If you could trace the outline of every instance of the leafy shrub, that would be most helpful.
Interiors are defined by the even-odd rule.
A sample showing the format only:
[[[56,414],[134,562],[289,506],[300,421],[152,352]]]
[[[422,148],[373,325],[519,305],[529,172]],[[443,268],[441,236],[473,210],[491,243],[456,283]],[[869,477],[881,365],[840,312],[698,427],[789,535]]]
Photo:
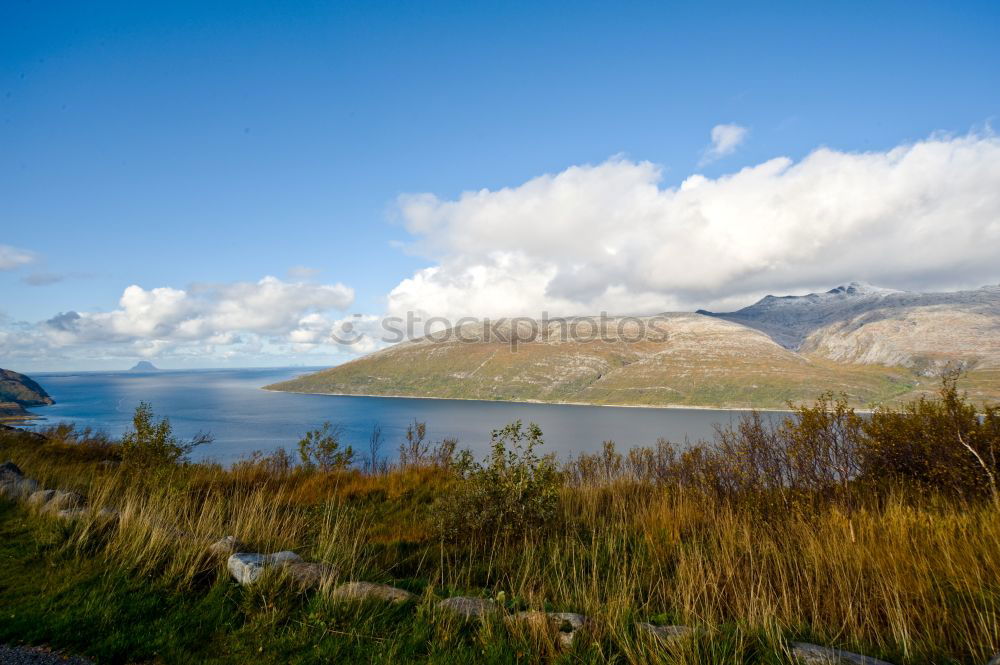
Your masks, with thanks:
[[[334,425],[327,421],[320,428],[307,432],[298,443],[299,456],[304,467],[311,469],[318,468],[323,471],[343,469],[351,465],[354,459],[353,447],[340,445],[343,432],[341,424]]]
[[[882,407],[876,410],[864,428],[867,438],[863,454],[864,477],[872,483],[882,484],[889,482],[900,484],[926,492],[931,491],[969,498],[989,496],[998,501],[997,477],[1000,471],[1000,407],[986,407],[982,415],[956,388],[957,375],[945,376],[938,399],[919,398],[898,408]]]
[[[462,451],[453,466],[457,481],[438,504],[436,514],[440,535],[444,540],[454,541],[483,536],[500,540],[512,540],[551,526],[556,514],[559,487],[562,481],[553,456],[538,457],[535,449],[544,443],[541,430],[534,422],[525,429],[519,420],[491,433],[491,453],[483,463],[475,462],[468,450]]]
[[[123,435],[121,441],[121,459],[123,464],[132,468],[146,469],[176,465],[188,461],[190,452],[196,447],[213,441],[209,434],[200,433],[188,441],[181,441],[174,435],[168,418],[163,418],[157,422],[151,404],[147,402],[141,402],[136,408],[133,418],[132,428]]]

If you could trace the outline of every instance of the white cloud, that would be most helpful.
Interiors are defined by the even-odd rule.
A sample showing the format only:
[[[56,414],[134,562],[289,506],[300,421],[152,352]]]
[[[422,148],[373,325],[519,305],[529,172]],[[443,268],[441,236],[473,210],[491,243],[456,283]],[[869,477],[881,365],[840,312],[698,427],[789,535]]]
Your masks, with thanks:
[[[125,289],[116,308],[108,312],[65,312],[32,327],[21,323],[0,332],[0,347],[6,354],[33,353],[87,353],[107,357],[159,357],[165,355],[224,356],[235,353],[257,353],[263,350],[305,350],[322,347],[329,352],[338,345],[329,337],[339,319],[330,312],[345,310],[353,301],[353,290],[342,284],[327,285],[285,281],[269,276],[258,281],[217,284],[196,284],[186,289],[163,287],[148,289],[133,284]],[[302,339],[302,331],[308,330],[310,338]]]
[[[715,179],[693,174],[678,187],[663,187],[658,166],[616,158],[595,166],[573,166],[558,174],[537,177],[517,187],[467,192],[455,200],[441,200],[430,194],[402,196],[398,205],[407,227],[418,239],[414,247],[437,263],[398,283],[389,296],[389,314],[400,315],[409,310],[446,317],[594,313],[600,311],[646,313],[703,306],[721,308],[742,304],[764,293],[800,292],[854,279],[900,288],[948,288],[998,282],[1000,274],[1000,139],[991,135],[937,136],[883,152],[849,153],[821,147],[797,163],[783,156]]]
[[[12,270],[31,263],[35,260],[35,253],[7,245],[0,244],[0,271]]]
[[[733,153],[744,141],[748,132],[747,128],[734,124],[720,124],[713,127],[711,131],[711,144],[704,150],[700,164],[704,165]]]

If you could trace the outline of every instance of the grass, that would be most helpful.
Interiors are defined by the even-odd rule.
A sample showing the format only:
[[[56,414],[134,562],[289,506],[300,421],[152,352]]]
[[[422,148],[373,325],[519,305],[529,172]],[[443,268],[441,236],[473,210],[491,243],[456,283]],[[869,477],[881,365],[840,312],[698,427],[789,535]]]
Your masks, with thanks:
[[[119,453],[116,444],[62,430],[42,446],[18,434],[0,434],[0,457],[12,459],[45,486],[81,490],[94,506],[115,506],[122,517],[109,525],[93,513],[69,525],[0,501],[0,641],[44,643],[95,657],[100,662],[298,663],[339,662],[790,663],[786,642],[800,639],[845,648],[898,663],[983,663],[1000,649],[1000,511],[987,498],[893,488],[877,492],[860,485],[849,501],[824,499],[826,490],[810,490],[789,503],[775,502],[772,489],[730,494],[699,491],[689,481],[652,481],[613,453],[576,462],[565,469],[553,515],[545,525],[504,541],[474,529],[457,541],[440,540],[435,524],[460,476],[445,466],[425,463],[368,475],[356,469],[319,472],[260,459],[230,468],[188,463],[136,474],[110,463]],[[336,568],[335,582],[357,580],[389,583],[415,592],[420,600],[403,606],[334,603],[324,590],[302,594],[274,578],[246,588],[236,586],[205,546],[232,533],[257,552],[288,549]],[[581,612],[597,620],[597,628],[569,652],[501,619],[481,625],[458,625],[433,612],[434,600],[451,595],[501,596],[507,612],[528,609]],[[637,621],[697,626],[695,637],[668,647],[637,634]],[[691,462],[701,452],[675,462],[677,470],[709,476],[711,461]],[[751,466],[734,451],[735,474]]]

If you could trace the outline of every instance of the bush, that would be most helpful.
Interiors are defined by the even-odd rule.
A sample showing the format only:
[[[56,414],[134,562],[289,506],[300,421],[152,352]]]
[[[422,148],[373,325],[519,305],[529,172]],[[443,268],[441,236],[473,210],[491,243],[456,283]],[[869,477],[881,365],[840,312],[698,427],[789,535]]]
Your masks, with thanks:
[[[957,392],[957,375],[945,376],[938,399],[921,398],[898,408],[882,407],[876,410],[864,428],[867,438],[863,456],[863,477],[871,482],[901,484],[926,492],[939,492],[966,498],[990,496],[998,501],[997,477],[1000,471],[1000,407],[986,407],[981,416],[965,395]]]
[[[452,468],[456,476],[456,482],[437,506],[436,517],[441,538],[450,541],[459,541],[467,538],[482,537],[507,541],[550,527],[556,514],[559,487],[562,481],[553,456],[539,457],[534,450],[543,443],[541,428],[532,422],[525,430],[520,420],[491,433],[491,453],[483,463],[474,462],[469,451],[462,451]]]
[[[341,447],[341,439],[343,432],[342,426],[325,422],[321,428],[307,432],[299,442],[298,447],[300,458],[303,466],[309,469],[318,468],[323,471],[337,470],[347,468],[353,463],[354,455],[353,447],[347,446]]]
[[[134,412],[132,428],[123,435],[121,441],[121,462],[128,467],[147,469],[174,465],[188,461],[190,452],[196,447],[213,441],[209,434],[200,433],[188,441],[181,441],[174,436],[168,417],[156,422],[151,403],[141,401]]]

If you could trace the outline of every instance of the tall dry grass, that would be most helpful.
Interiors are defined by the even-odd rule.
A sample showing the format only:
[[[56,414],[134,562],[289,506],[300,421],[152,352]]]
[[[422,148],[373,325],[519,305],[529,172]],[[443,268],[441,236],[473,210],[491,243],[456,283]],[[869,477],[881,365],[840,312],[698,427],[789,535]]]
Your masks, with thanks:
[[[780,653],[785,638],[801,638],[883,656],[898,662],[984,662],[1000,649],[1000,513],[980,483],[970,496],[911,487],[895,477],[880,486],[857,474],[846,478],[808,466],[801,450],[790,448],[774,430],[755,430],[752,420],[743,439],[722,437],[715,447],[687,453],[662,446],[621,456],[610,446],[601,455],[574,460],[562,470],[556,514],[547,528],[501,538],[479,531],[458,542],[438,539],[435,521],[457,479],[443,460],[364,473],[358,470],[310,471],[261,459],[232,467],[192,464],[136,473],[115,464],[114,444],[63,430],[42,446],[10,434],[0,437],[0,450],[46,486],[73,489],[88,495],[92,506],[111,506],[121,512],[118,522],[109,522],[94,511],[69,533],[65,545],[89,557],[97,553],[141,574],[155,574],[186,588],[214,576],[221,565],[206,552],[206,545],[230,533],[258,552],[288,549],[335,568],[335,581],[360,579],[403,584],[430,595],[463,592],[506,595],[512,608],[540,608],[584,613],[598,620],[599,649],[609,648],[629,662],[742,662],[749,648]],[[652,619],[698,626],[702,632],[671,647],[637,635],[635,622]]]

